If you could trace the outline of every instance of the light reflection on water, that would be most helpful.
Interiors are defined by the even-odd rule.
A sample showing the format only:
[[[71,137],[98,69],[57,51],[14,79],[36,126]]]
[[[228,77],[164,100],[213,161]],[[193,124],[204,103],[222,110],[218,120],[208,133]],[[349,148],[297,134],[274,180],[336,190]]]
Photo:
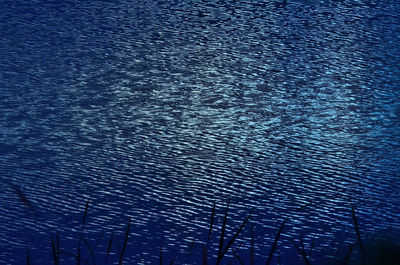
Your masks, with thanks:
[[[398,231],[399,97],[399,20],[393,6],[352,6],[346,1],[314,5],[290,1],[285,8],[271,4],[239,3],[149,3],[148,4],[72,3],[42,6],[21,6],[11,3],[5,7],[4,37],[0,43],[0,54],[4,58],[1,67],[1,166],[2,177],[18,184],[31,200],[39,214],[37,219],[21,204],[13,191],[4,184],[1,205],[1,260],[10,260],[26,246],[50,238],[47,231],[58,229],[65,235],[73,236],[73,229],[77,229],[85,202],[90,198],[88,233],[97,235],[101,230],[123,232],[130,216],[135,227],[131,243],[139,251],[126,256],[136,261],[157,256],[160,240],[173,251],[189,244],[194,236],[203,242],[207,232],[212,203],[218,201],[217,213],[221,220],[226,199],[231,198],[231,222],[237,225],[254,206],[253,224],[256,230],[256,247],[259,252],[270,247],[274,233],[284,218],[291,220],[282,237],[287,249],[302,233],[308,240],[316,236],[319,251],[332,244],[333,236],[347,238],[353,232],[350,210],[351,203],[357,206],[365,232],[392,227]],[[242,240],[237,249],[246,249],[250,241]],[[33,247],[32,254],[44,252],[42,247]],[[284,260],[285,247],[280,250]]]

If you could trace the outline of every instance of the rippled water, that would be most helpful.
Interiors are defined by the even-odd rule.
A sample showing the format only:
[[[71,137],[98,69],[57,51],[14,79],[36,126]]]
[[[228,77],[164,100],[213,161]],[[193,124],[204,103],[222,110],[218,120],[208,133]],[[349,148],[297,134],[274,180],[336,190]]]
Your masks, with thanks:
[[[67,1],[60,3],[36,1],[2,1],[0,16],[0,153],[1,192],[0,209],[0,264],[24,264],[27,245],[36,264],[51,264],[51,232],[60,231],[61,247],[74,251],[77,245],[76,232],[79,228],[85,203],[90,198],[87,235],[94,240],[103,231],[106,239],[114,232],[117,244],[121,245],[126,224],[132,218],[132,234],[125,258],[135,263],[155,263],[162,243],[167,260],[177,253],[181,263],[188,246],[195,236],[195,249],[207,240],[209,218],[213,202],[217,202],[217,228],[221,225],[227,198],[231,199],[229,226],[230,234],[254,207],[255,211],[251,219],[255,232],[256,259],[264,262],[278,227],[285,218],[289,220],[277,250],[285,264],[298,264],[300,258],[285,254],[294,252],[292,241],[304,237],[307,245],[316,237],[315,260],[343,251],[337,239],[353,242],[355,238],[350,209],[355,204],[363,236],[379,230],[399,231],[400,196],[400,17],[398,1],[369,1],[368,5],[354,1],[288,1],[287,5],[272,1]],[[249,253],[250,224],[236,243],[235,250],[244,257]],[[104,254],[107,242],[101,238],[94,251]],[[194,254],[185,261],[193,265],[199,257]],[[32,206],[25,204],[18,191],[24,194]]]

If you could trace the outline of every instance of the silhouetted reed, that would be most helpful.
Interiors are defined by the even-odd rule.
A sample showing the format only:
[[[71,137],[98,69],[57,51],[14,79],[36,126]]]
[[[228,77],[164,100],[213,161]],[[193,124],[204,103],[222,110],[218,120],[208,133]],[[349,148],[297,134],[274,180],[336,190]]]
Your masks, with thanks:
[[[60,249],[59,238],[59,234],[57,230],[56,235],[56,240],[55,242],[53,237],[51,237],[51,241],[52,251],[54,263],[55,265],[59,265],[60,263]]]
[[[80,241],[84,243],[90,254],[92,260],[92,264],[95,265],[96,265],[96,260],[94,252],[88,241],[82,236],[84,235],[80,235]]]
[[[131,222],[131,218],[128,223],[125,235],[123,244],[119,259],[119,265],[122,265],[123,257],[125,253],[128,241],[130,228]]]
[[[30,251],[29,253],[29,248],[27,248],[26,251],[26,259],[27,265],[31,265],[32,261],[31,263]]]
[[[255,249],[254,245],[255,245],[254,225],[251,225],[251,232],[250,249],[250,265],[255,265],[255,258],[254,260],[255,253]]]
[[[204,246],[203,249],[203,265],[207,265],[208,263],[208,257],[207,246]]]
[[[225,232],[227,222],[227,218],[229,209],[230,200],[228,200],[222,225],[220,237],[218,250],[217,261],[217,265],[219,264],[223,257],[222,253],[223,251],[223,247]]]
[[[107,250],[105,259],[105,263],[107,264],[110,252],[111,252],[112,242],[113,244],[113,238],[114,234],[112,233],[108,242]]]
[[[207,238],[205,243],[200,244],[200,249],[203,265],[208,265],[214,256],[215,265],[220,265],[224,260],[224,264],[230,264],[235,261],[241,264],[248,264],[252,265],[257,264],[255,258],[255,236],[254,225],[250,226],[249,260],[245,261],[237,250],[234,244],[251,219],[254,210],[253,208],[237,228],[232,230],[234,232],[232,236],[228,238],[228,227],[230,204],[228,200],[224,213],[221,226],[216,228],[215,222],[216,218],[216,203],[213,203],[209,223]],[[51,251],[54,265],[61,265],[61,255],[68,255],[76,258],[76,264],[80,265],[82,261],[86,264],[91,264],[96,265],[96,258],[100,259],[95,249],[89,244],[95,240],[88,241],[84,236],[84,232],[88,217],[89,200],[87,201],[84,210],[78,234],[78,242],[76,251],[69,252],[61,249],[60,242],[60,233],[56,231],[55,236],[51,235]],[[367,261],[366,245],[362,239],[359,225],[355,209],[351,206],[351,214],[354,225],[354,230],[356,235],[355,242],[349,245],[346,252],[343,257],[338,257],[334,264],[348,265],[353,264],[376,265],[380,264],[397,265],[397,263],[383,263]],[[299,255],[299,264],[311,265],[311,253],[314,246],[315,240],[313,240],[307,250],[302,236],[297,243],[293,241],[294,246]],[[279,240],[286,225],[289,220],[283,220],[277,230],[266,260],[266,265],[271,264],[279,244]],[[117,253],[118,264],[122,265],[127,252],[132,220],[129,219],[124,235],[122,244]],[[97,240],[95,245],[96,247],[100,239],[104,238],[106,247],[105,256],[100,264],[108,264],[108,262],[116,262],[110,260],[110,256],[114,243],[115,236],[113,232],[108,239],[103,237],[104,231]],[[181,264],[177,253],[169,262],[165,260],[164,251],[163,247],[160,243],[159,252],[159,264],[169,264],[171,265],[175,263]],[[394,254],[400,248],[389,249],[389,252],[378,252],[388,253],[391,255],[379,256],[379,260],[395,260],[399,255]],[[186,251],[181,258],[188,258],[194,251],[196,243],[194,236]],[[214,230],[219,230],[219,235],[215,239],[218,243],[217,248],[211,248],[212,237]],[[26,265],[34,264],[29,248],[26,248]],[[358,261],[354,254],[354,250],[357,245],[359,247],[361,258],[361,262]],[[281,264],[281,258],[278,254],[276,263]],[[230,259],[226,258],[229,251],[230,255]],[[85,253],[89,255],[89,258],[84,257]]]
[[[86,203],[83,216],[82,218],[81,231],[85,230],[84,229],[85,223],[86,225],[86,220],[87,216],[89,203],[90,202],[89,199]]]
[[[309,255],[306,250],[303,242],[303,238],[301,236],[300,241],[300,246],[296,244],[297,243],[293,241],[293,243],[296,248],[296,249],[301,256],[303,260],[305,265],[311,265],[311,261],[310,260]]]
[[[365,254],[365,250],[361,237],[359,226],[357,220],[355,211],[353,205],[351,208],[352,213],[352,217],[356,233],[357,239],[358,244],[360,249],[362,261],[362,264],[365,264],[366,260]]]
[[[346,265],[350,264],[350,260],[353,249],[355,246],[355,244],[351,244],[348,249],[342,262],[341,265]]]
[[[208,236],[207,240],[207,244],[208,244],[211,238],[211,235],[214,223],[215,213],[215,208],[216,206],[214,201],[213,206],[210,219],[210,224]]]
[[[266,265],[269,265],[271,263],[273,256],[275,250],[277,246],[279,238],[282,232],[286,222],[286,221],[287,220],[283,221],[278,230],[277,234],[276,234],[274,242],[271,248],[270,253],[267,260]]]
[[[222,253],[221,258],[222,259],[228,251],[238,237],[241,232],[246,224],[249,220],[254,210],[253,208],[246,218],[242,223],[233,236],[228,242],[228,243]]]
[[[230,200],[228,200],[224,216],[223,221],[219,238],[219,242],[217,256],[216,265],[219,265],[226,254],[231,248],[233,244],[238,237],[241,232],[246,224],[249,220],[253,212],[253,209],[250,213],[241,224],[232,237],[228,241],[225,247],[224,246],[226,229],[227,225]],[[210,222],[209,231],[206,245],[203,249],[203,264],[208,264],[208,252],[207,247],[210,241],[211,236],[214,224],[215,214],[215,202],[214,202],[211,215]]]

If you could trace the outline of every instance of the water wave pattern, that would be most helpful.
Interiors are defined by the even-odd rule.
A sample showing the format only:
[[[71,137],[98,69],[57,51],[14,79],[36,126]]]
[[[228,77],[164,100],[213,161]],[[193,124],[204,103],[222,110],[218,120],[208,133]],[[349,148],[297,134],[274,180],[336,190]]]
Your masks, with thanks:
[[[336,1],[218,1],[68,1],[62,2],[22,1],[2,1],[0,16],[0,140],[1,199],[0,204],[0,264],[23,264],[25,247],[29,246],[36,263],[51,264],[50,231],[60,231],[65,247],[77,247],[73,238],[79,226],[85,202],[90,198],[88,235],[123,233],[129,217],[134,225],[126,259],[136,263],[156,261],[161,241],[168,256],[184,250],[195,236],[200,243],[205,241],[213,201],[217,202],[217,219],[221,220],[227,199],[231,199],[229,232],[242,221],[252,207],[255,211],[252,220],[256,233],[256,251],[261,257],[271,246],[278,226],[285,218],[289,220],[282,236],[281,259],[285,261],[285,251],[293,250],[292,240],[304,235],[306,243],[317,238],[315,259],[329,246],[332,250],[337,238],[349,241],[354,240],[350,207],[355,204],[364,234],[389,229],[399,232],[400,118],[400,14],[396,1]],[[250,232],[244,232],[236,247],[237,252],[248,250]],[[9,183],[16,185],[29,198],[32,208],[24,204]],[[288,259],[285,264],[297,263]],[[107,249],[102,242],[99,249]]]

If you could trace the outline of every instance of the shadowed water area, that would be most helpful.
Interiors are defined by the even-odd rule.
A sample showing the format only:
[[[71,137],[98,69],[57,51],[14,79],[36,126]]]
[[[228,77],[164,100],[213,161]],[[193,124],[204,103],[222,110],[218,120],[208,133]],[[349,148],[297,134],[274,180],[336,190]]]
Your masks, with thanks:
[[[37,1],[2,1],[0,16],[0,175],[0,264],[24,264],[27,245],[36,264],[52,264],[50,236],[59,230],[62,247],[74,249],[85,203],[89,198],[87,236],[95,239],[103,233],[108,239],[112,232],[123,235],[130,217],[133,223],[125,259],[133,264],[156,264],[162,243],[167,261],[177,253],[184,253],[194,238],[196,246],[206,241],[213,202],[217,202],[216,219],[221,224],[227,199],[231,199],[228,233],[232,234],[253,207],[251,222],[254,226],[256,259],[264,262],[279,226],[284,219],[288,220],[277,249],[283,264],[298,264],[301,258],[286,254],[295,251],[292,241],[303,236],[306,246],[315,238],[314,257],[317,261],[341,251],[341,241],[354,242],[356,238],[351,217],[351,204],[356,207],[363,236],[381,230],[399,232],[400,192],[400,14],[398,1],[311,1],[216,1],[66,1],[60,4]],[[248,255],[250,230],[248,226],[235,244],[235,250],[244,257]],[[189,257],[188,264],[201,264],[201,252]],[[96,250],[104,254],[107,242],[100,238]],[[65,262],[73,258],[64,254]]]

